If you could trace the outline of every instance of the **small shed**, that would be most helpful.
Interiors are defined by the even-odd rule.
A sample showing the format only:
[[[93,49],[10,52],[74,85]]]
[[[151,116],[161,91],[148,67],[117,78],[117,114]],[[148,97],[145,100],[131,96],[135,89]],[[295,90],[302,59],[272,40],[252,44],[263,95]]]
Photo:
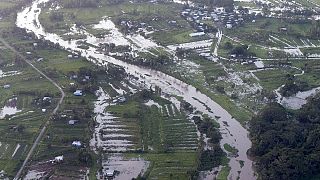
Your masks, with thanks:
[[[105,174],[106,174],[107,177],[113,177],[115,173],[115,171],[110,169],[108,170],[107,170]]]
[[[232,27],[232,25],[233,24],[230,23],[226,24],[226,27],[229,29],[233,28]]]

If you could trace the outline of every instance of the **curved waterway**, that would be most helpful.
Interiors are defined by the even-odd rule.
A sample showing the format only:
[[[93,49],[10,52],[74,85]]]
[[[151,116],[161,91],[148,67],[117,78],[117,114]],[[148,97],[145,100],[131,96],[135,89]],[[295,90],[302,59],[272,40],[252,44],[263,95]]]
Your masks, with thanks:
[[[46,31],[41,25],[39,21],[39,16],[41,11],[40,4],[48,2],[48,0],[37,0],[29,7],[27,7],[18,13],[16,23],[18,27],[25,29],[29,32],[33,32],[38,38],[42,38],[58,44],[62,47],[71,51],[79,51],[83,57],[85,57],[90,60],[94,60],[97,64],[103,65],[107,63],[111,63],[122,66],[126,69],[127,73],[140,78],[141,81],[144,81],[147,86],[157,86],[161,87],[163,92],[168,94],[181,96],[186,101],[193,105],[198,110],[212,117],[219,116],[221,117],[218,121],[221,127],[220,130],[222,136],[221,145],[227,143],[239,150],[237,157],[230,157],[230,161],[229,165],[231,168],[229,179],[237,179],[238,175],[243,180],[247,180],[256,179],[252,166],[252,162],[248,157],[246,153],[251,146],[251,142],[248,136],[248,131],[224,109],[218,104],[212,100],[207,96],[196,90],[196,88],[164,73],[147,68],[136,66],[99,53],[95,48],[91,47],[87,50],[77,48],[77,40],[66,41],[56,34],[44,32]],[[244,161],[244,166],[241,168],[239,161]],[[208,106],[213,112],[209,112],[206,106]],[[224,120],[228,123],[223,123]]]

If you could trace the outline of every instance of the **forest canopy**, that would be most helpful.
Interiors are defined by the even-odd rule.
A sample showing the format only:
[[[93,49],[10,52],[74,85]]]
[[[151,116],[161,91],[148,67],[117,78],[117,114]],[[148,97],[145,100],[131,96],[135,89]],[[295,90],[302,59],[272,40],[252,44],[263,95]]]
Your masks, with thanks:
[[[257,171],[260,179],[276,180],[287,179],[311,179],[318,175],[320,171],[320,94],[310,99],[309,102],[300,109],[295,112],[291,112],[280,105],[276,103],[272,103],[266,106],[259,114],[254,117],[250,123],[250,133],[253,145],[250,152],[257,162]]]

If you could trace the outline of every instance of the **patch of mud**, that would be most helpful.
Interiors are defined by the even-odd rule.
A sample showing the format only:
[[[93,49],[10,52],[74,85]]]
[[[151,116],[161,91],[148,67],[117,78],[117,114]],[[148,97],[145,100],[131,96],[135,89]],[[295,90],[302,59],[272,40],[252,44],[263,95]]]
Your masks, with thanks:
[[[122,156],[124,155],[118,154],[110,154],[107,158],[103,160],[102,165],[103,169],[103,173],[109,170],[113,170],[120,173],[114,176],[114,180],[129,180],[138,176],[144,174],[149,166],[150,163],[142,158],[131,158],[127,159]]]
[[[9,99],[6,104],[1,110],[0,108],[0,119],[2,119],[6,117],[6,115],[13,115],[22,111],[18,109],[17,106],[17,98],[11,98],[13,99]]]

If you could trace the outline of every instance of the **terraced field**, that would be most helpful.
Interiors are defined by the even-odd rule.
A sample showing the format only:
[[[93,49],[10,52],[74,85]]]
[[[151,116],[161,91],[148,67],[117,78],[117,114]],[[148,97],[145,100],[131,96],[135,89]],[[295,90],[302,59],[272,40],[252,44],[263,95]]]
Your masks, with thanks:
[[[139,122],[141,134],[143,147],[142,149],[146,151],[152,151],[159,152],[181,150],[195,150],[198,146],[198,139],[195,125],[191,122],[172,104],[168,104],[161,102],[156,102],[151,100],[140,107],[140,116]],[[158,104],[161,103],[162,105]]]

